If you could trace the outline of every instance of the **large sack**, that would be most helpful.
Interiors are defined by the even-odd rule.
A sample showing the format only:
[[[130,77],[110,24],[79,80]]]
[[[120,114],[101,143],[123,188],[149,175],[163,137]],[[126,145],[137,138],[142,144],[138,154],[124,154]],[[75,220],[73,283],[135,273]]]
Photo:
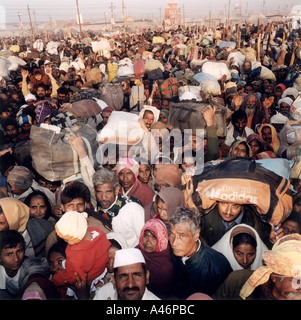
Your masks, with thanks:
[[[89,70],[86,70],[85,73],[85,78],[87,82],[91,82],[93,84],[97,84],[101,83],[102,80],[101,71],[98,67],[94,67]]]
[[[101,93],[100,97],[99,98],[107,103],[107,105],[112,107],[116,110],[119,111],[123,107],[124,101],[124,94],[121,83],[117,83],[111,84],[112,83],[108,83],[100,89]]]
[[[32,126],[30,134],[30,151],[32,158],[33,167],[41,176],[50,181],[62,180],[67,177],[71,176],[80,172],[80,164],[77,152],[73,149],[68,140],[70,133],[62,131],[58,133],[52,130],[36,126]],[[93,164],[96,164],[95,157],[98,146],[96,139],[97,131],[89,125],[86,125],[77,132],[84,140],[87,153]]]
[[[217,130],[217,135],[223,137],[226,135],[226,109],[224,106],[223,100],[219,98],[215,98],[205,102],[200,102],[184,101],[176,103],[170,103],[169,108],[169,114],[168,125],[174,128],[178,128],[182,131],[185,129],[202,129],[206,128],[206,123],[202,113],[204,108],[210,104],[216,108],[214,119],[214,124]]]
[[[100,99],[101,95],[101,91],[97,89],[93,88],[84,88],[86,89],[81,89],[81,90],[71,95],[70,101],[71,103],[82,100],[88,100],[96,98],[96,99]]]
[[[101,112],[102,114],[102,109],[100,105],[95,100],[91,99],[83,99],[85,100],[81,100],[71,103],[67,103],[63,104],[59,110],[61,112],[67,112],[67,111],[74,115],[77,119],[82,120],[89,120],[87,119],[92,118],[96,119],[97,124],[102,121]]]
[[[290,124],[286,123],[279,133],[280,145],[280,146],[277,152],[278,156],[286,158],[290,160],[294,158],[294,157],[301,156],[301,126],[299,125],[295,125],[291,126]]]
[[[8,70],[11,71],[17,71],[20,65],[21,66],[25,66],[26,64],[26,63],[23,59],[19,58],[16,56],[10,56],[7,58],[11,63],[11,65]]]
[[[283,221],[288,217],[292,209],[292,193],[290,189],[290,181],[265,168],[252,159],[242,158],[229,158],[217,164],[207,163],[202,173],[194,176],[186,185],[185,196],[188,205],[197,207],[203,212],[207,213],[215,206],[217,201],[222,201],[253,206],[263,221],[273,224],[274,226]]]
[[[134,75],[134,70],[132,61],[128,58],[124,58],[118,62],[118,66],[117,75],[119,77],[130,77]]]
[[[145,73],[145,69],[143,60],[141,59],[137,60],[133,65],[133,68],[135,77],[139,79],[139,78],[143,77],[144,73]]]
[[[186,92],[187,92],[191,93],[191,97],[195,98],[196,101],[202,101],[202,98],[200,93],[201,89],[201,87],[199,86],[186,85],[184,86],[180,86],[178,89],[178,94],[181,99],[182,95]]]
[[[0,57],[0,76],[6,80],[8,80],[10,79],[9,75],[10,71],[9,73],[9,68],[12,64],[9,60],[1,56]]]
[[[216,78],[213,76],[212,75],[201,72],[196,74],[192,77],[200,83],[200,86],[205,95],[205,97],[208,97],[208,95],[217,96],[221,94],[221,90],[220,85]]]
[[[266,80],[267,79],[272,81],[276,81],[276,77],[272,70],[271,70],[264,66],[261,66],[261,69],[260,74],[258,78],[262,80]]]
[[[144,131],[141,126],[139,122],[139,117],[137,114],[124,112],[120,111],[113,111],[110,116],[107,123],[103,128],[97,135],[97,141],[102,144],[107,143],[117,144],[124,145],[135,145],[139,143],[143,139],[144,135]]]
[[[209,62],[205,62],[202,66],[202,72],[205,73],[209,74],[213,76],[218,80],[222,80],[220,79],[224,76],[222,75],[226,75],[226,80],[229,80],[231,77],[231,73],[226,64],[222,62],[215,62],[207,61]]]
[[[162,99],[172,100],[174,98],[178,96],[178,89],[179,85],[177,79],[173,77],[171,77],[166,79],[161,82],[159,82],[159,89],[161,96]]]

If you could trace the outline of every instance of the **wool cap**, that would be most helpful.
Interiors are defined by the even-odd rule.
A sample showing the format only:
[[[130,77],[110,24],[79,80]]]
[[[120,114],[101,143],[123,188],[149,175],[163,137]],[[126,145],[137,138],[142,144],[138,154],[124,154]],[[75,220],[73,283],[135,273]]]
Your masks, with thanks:
[[[293,100],[291,98],[287,97],[283,98],[278,101],[278,106],[279,106],[283,103],[285,103],[289,105],[290,107],[293,103]]]
[[[298,94],[299,94],[297,89],[290,87],[286,89],[285,89],[283,93],[282,94],[282,98],[284,98],[288,96],[293,96],[295,100],[298,96]]]
[[[169,111],[166,109],[161,109],[160,112],[160,116],[162,114],[164,117],[168,119],[169,117]]]
[[[114,268],[119,268],[117,267],[125,266],[138,263],[146,263],[144,258],[140,250],[136,248],[127,248],[125,249],[117,250],[115,254],[114,264]]]
[[[87,220],[88,214],[85,212],[69,211],[63,214],[63,215],[55,225],[55,229],[58,236],[63,239],[70,244],[75,244],[81,241],[84,237],[86,233],[88,228],[88,224]]]
[[[26,191],[31,185],[32,184],[34,175],[33,174],[29,169],[23,166],[14,166],[14,167],[9,173],[7,178],[7,182],[13,187],[16,187],[22,190]]]
[[[114,170],[116,170],[116,174],[118,175],[121,170],[125,168],[127,168],[131,170],[135,175],[137,178],[139,171],[139,163],[133,159],[129,158],[120,158],[115,167]]]

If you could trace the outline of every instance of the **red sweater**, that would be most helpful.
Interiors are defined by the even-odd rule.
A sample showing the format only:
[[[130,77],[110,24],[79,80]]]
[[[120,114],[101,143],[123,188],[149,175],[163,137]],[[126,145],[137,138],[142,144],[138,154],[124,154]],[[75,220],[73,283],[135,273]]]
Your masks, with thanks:
[[[108,259],[108,250],[110,246],[110,242],[103,231],[96,227],[89,227],[88,229],[90,232],[94,230],[100,234],[92,240],[83,240],[76,244],[72,245],[67,244],[66,251],[66,269],[57,273],[53,277],[53,283],[57,286],[62,286],[66,284],[66,282],[73,284],[76,280],[74,273],[77,272],[81,279],[85,279],[85,273],[88,273],[88,282],[90,282],[103,273],[107,263]]]

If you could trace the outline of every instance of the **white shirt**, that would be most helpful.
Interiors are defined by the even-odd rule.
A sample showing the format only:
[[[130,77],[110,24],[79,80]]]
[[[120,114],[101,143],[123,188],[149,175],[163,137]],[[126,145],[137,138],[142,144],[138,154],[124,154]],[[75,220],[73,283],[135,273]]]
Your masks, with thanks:
[[[113,284],[110,282],[101,287],[97,290],[93,300],[118,300],[118,297],[116,289],[114,289]],[[141,300],[162,300],[159,298],[151,292],[146,288],[145,287],[145,291],[143,295]]]

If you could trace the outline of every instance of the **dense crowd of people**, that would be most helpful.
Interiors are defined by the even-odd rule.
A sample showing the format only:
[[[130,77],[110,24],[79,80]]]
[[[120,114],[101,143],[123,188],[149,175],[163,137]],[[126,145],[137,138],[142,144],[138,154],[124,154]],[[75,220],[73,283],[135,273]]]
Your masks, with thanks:
[[[264,300],[300,300],[301,230],[301,150],[300,146],[301,126],[301,24],[275,20],[266,24],[218,25],[213,28],[202,26],[159,31],[146,29],[136,35],[123,31],[113,33],[90,31],[82,33],[57,33],[50,40],[43,35],[32,37],[4,37],[0,41],[0,299],[35,300],[184,300],[188,299],[219,300],[257,299]],[[286,208],[278,207],[277,218],[264,216],[263,211],[247,197],[229,197],[220,194],[208,195],[210,205],[196,199],[192,182],[202,181],[203,169],[230,159],[249,162],[254,166],[262,166],[290,182]],[[258,195],[268,190],[257,189],[256,181],[249,180],[247,188]],[[229,174],[228,191],[237,187]]]

